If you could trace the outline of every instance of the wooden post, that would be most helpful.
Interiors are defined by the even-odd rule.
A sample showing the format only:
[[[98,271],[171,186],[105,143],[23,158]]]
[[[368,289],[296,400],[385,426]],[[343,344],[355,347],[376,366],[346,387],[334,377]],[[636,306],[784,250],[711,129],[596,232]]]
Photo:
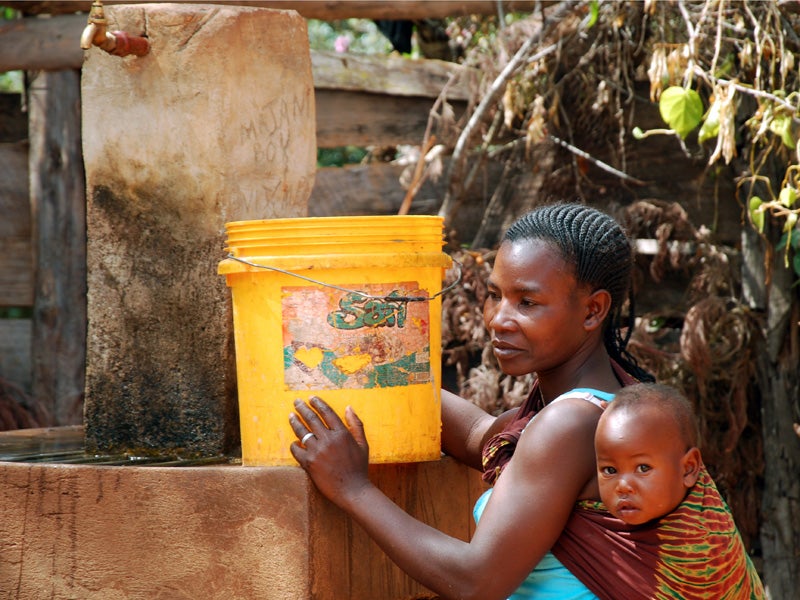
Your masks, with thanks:
[[[54,72],[40,72],[30,84],[29,121],[30,154],[29,165],[35,274],[32,346],[33,396],[50,412],[53,425],[78,424],[82,422],[85,369],[86,315],[86,232],[85,188],[81,142],[80,72],[74,69]]]
[[[0,216],[0,302],[0,307],[29,309],[33,302],[33,282],[28,163],[28,116],[22,112],[22,103],[20,94],[0,94]],[[31,390],[30,342],[32,322],[27,318],[0,319],[0,378],[12,382],[29,394]]]
[[[773,240],[765,241],[745,224],[742,237],[743,255],[750,258],[743,263],[743,281],[744,295],[753,308],[764,312],[764,337],[759,342],[756,378],[761,397],[761,407],[764,448],[764,487],[761,510],[763,517],[760,534],[763,556],[764,577],[773,599],[794,597],[800,587],[800,531],[797,526],[800,521],[800,480],[797,473],[800,468],[800,442],[792,426],[798,420],[800,380],[797,335],[800,318],[800,305],[791,289],[792,273],[784,264],[783,252],[772,252],[769,284],[767,284],[766,257]]]

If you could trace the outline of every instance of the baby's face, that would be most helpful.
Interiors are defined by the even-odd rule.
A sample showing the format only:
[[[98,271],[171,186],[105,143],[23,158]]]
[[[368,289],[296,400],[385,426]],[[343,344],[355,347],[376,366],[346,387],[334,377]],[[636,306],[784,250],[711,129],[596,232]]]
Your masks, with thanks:
[[[626,408],[603,415],[598,425],[595,440],[598,470],[598,481],[601,498],[607,509],[614,515],[629,524],[638,525],[667,514],[679,505],[685,496],[687,489],[693,485],[696,477],[686,476],[685,460],[687,452],[677,427],[672,420],[664,418],[656,409],[643,407],[635,410]]]

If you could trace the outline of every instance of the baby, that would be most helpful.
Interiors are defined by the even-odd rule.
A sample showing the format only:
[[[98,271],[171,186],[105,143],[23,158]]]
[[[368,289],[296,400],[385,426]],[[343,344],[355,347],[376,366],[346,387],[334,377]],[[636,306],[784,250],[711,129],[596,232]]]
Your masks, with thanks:
[[[678,507],[698,479],[702,465],[701,455],[698,447],[698,430],[691,405],[675,388],[656,384],[640,384],[623,388],[608,405],[597,426],[595,440],[600,495],[605,506],[613,515],[631,525],[640,525],[668,514]]]
[[[674,598],[692,599],[763,600],[766,592],[743,544],[732,515],[703,464],[698,445],[698,431],[691,405],[676,389],[658,384],[636,384],[622,389],[608,405],[599,421],[595,435],[599,489],[602,502],[579,501],[570,519],[572,536],[562,536],[553,548],[554,555],[592,591],[603,600],[648,600]]]

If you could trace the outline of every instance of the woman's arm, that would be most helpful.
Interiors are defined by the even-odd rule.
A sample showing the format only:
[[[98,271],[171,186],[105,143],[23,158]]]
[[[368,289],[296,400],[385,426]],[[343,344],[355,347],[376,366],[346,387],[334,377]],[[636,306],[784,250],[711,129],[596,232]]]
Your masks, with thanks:
[[[346,415],[352,434],[329,407],[317,399],[312,399],[313,412],[305,403],[296,403],[296,410],[317,438],[308,440],[306,449],[294,442],[292,453],[323,494],[352,516],[398,566],[416,580],[443,597],[488,600],[505,598],[516,589],[558,537],[580,492],[594,473],[593,435],[599,411],[584,401],[563,401],[542,411],[521,438],[515,455],[498,481],[472,539],[468,543],[451,537],[413,518],[396,505],[369,481],[367,474],[368,450],[362,424],[349,408]],[[292,427],[299,437],[307,432],[306,426],[293,414]]]
[[[493,435],[501,430],[506,423],[516,414],[516,409],[509,410],[498,417],[492,416],[473,403],[445,390],[442,390],[442,448],[444,452],[470,467],[481,470],[481,454],[486,441]]]

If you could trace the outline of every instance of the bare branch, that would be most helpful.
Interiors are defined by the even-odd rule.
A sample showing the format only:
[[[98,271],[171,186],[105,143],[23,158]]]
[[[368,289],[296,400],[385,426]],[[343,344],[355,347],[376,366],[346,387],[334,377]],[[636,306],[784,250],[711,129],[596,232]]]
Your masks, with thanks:
[[[548,136],[557,144],[578,156],[590,162],[601,169],[622,179],[638,185],[647,185],[647,182],[631,176],[593,157],[584,151],[563,140],[552,135]]]
[[[454,150],[448,179],[452,181],[453,175],[459,173],[462,168],[461,164],[467,142],[489,108],[494,105],[508,80],[515,71],[526,61],[529,51],[539,40],[534,36],[522,46],[493,83],[491,87],[471,116],[467,124],[459,137]],[[452,201],[452,194],[449,189],[438,214],[447,220]],[[537,60],[557,50],[557,44],[552,44],[536,54],[531,60]]]

